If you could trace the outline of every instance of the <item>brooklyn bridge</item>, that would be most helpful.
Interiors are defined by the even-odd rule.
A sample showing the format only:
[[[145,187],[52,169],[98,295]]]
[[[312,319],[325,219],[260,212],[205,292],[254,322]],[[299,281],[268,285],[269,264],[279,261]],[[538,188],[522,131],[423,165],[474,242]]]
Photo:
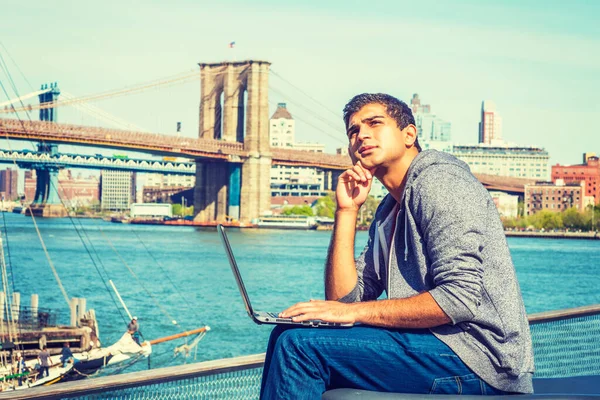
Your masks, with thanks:
[[[270,182],[270,170],[272,165],[293,165],[319,168],[325,172],[325,190],[335,190],[338,175],[352,164],[346,153],[340,155],[270,147],[269,137],[268,92],[269,61],[247,61],[200,64],[200,120],[198,138],[176,137],[169,135],[57,123],[48,118],[44,121],[30,121],[0,118],[0,133],[5,139],[36,141],[44,143],[38,149],[43,152],[54,153],[58,144],[70,144],[115,149],[126,149],[153,155],[185,157],[195,160],[196,167],[195,174],[194,202],[195,220],[199,222],[222,221],[231,217],[246,223],[270,210],[271,197]],[[479,180],[489,189],[521,194],[528,180],[484,175],[478,175]],[[38,206],[43,209],[50,196],[52,181],[55,177],[56,167],[50,167],[38,172],[37,191],[41,197]],[[50,112],[59,104],[55,101],[40,103],[40,115]]]

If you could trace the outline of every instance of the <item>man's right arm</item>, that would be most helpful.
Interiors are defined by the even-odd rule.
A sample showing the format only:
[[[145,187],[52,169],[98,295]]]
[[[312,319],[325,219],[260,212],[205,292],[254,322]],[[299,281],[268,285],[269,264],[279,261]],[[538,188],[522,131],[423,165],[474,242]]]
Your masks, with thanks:
[[[355,288],[358,278],[354,258],[355,233],[357,216],[360,208],[366,200],[370,191],[373,177],[371,172],[358,161],[354,166],[341,174],[338,180],[336,191],[337,208],[335,218],[334,229],[327,257],[325,276],[325,292],[327,300],[339,300],[348,294]]]
[[[355,236],[355,229],[358,210],[346,209],[337,209],[335,216],[334,228],[328,252],[325,275],[325,292],[327,300],[338,300],[345,296],[353,290],[357,283],[357,273],[354,258]]]

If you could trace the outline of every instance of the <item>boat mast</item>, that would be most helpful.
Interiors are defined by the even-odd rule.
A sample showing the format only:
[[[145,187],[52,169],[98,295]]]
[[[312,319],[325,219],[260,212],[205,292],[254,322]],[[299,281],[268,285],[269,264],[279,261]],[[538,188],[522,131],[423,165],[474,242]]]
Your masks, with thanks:
[[[109,282],[121,304],[125,310],[129,318],[129,320],[133,320],[132,316],[123,300],[120,295],[117,289],[112,280],[109,280]]]

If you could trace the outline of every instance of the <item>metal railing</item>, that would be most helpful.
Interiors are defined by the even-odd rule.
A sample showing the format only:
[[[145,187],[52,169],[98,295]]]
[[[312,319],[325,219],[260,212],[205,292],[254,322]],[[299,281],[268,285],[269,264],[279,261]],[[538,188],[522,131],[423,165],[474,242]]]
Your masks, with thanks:
[[[28,306],[23,306],[17,307],[13,304],[8,311],[10,314],[10,319],[6,314],[6,310],[0,310],[0,324],[4,324],[3,328],[4,328],[3,332],[9,331],[7,326],[9,319],[16,329],[25,330],[37,330],[49,326],[55,326],[60,319],[60,313],[54,310],[46,308],[38,308],[34,309]]]
[[[258,399],[264,354],[254,355],[185,365],[66,383],[41,388],[37,388],[0,394],[0,399],[103,399],[107,398],[134,399]],[[590,306],[530,315],[529,319],[532,335],[536,368],[535,378],[552,378],[591,375],[600,375],[600,305]]]

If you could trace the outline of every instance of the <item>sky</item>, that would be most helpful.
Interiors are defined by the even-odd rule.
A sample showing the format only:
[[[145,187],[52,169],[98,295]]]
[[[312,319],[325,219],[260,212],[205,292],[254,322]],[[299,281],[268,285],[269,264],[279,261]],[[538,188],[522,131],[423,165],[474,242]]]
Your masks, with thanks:
[[[482,100],[493,100],[503,120],[503,139],[521,145],[539,146],[549,151],[551,164],[580,164],[584,152],[600,152],[600,10],[600,1],[444,1],[258,1],[128,1],[74,2],[61,0],[52,2],[15,2],[1,8],[0,51],[20,95],[39,89],[40,84],[57,81],[61,91],[77,97],[101,93],[198,70],[198,63],[250,59],[270,61],[272,73],[269,77],[271,114],[279,101],[285,103],[296,121],[296,141],[325,143],[328,151],[347,145],[340,111],[351,97],[362,92],[387,92],[407,102],[417,92],[423,103],[431,105],[433,113],[452,124],[452,140],[457,144],[476,144]],[[138,94],[96,101],[92,105],[149,131],[175,135],[176,122],[182,122],[182,135],[198,136],[199,79],[177,85],[154,88]],[[104,126],[104,122],[70,107],[59,109],[59,122]],[[27,142],[10,142],[12,148],[32,148]],[[61,151],[78,151],[71,146],[61,146]],[[0,70],[0,80],[9,82]],[[7,98],[0,92],[0,104]]]

